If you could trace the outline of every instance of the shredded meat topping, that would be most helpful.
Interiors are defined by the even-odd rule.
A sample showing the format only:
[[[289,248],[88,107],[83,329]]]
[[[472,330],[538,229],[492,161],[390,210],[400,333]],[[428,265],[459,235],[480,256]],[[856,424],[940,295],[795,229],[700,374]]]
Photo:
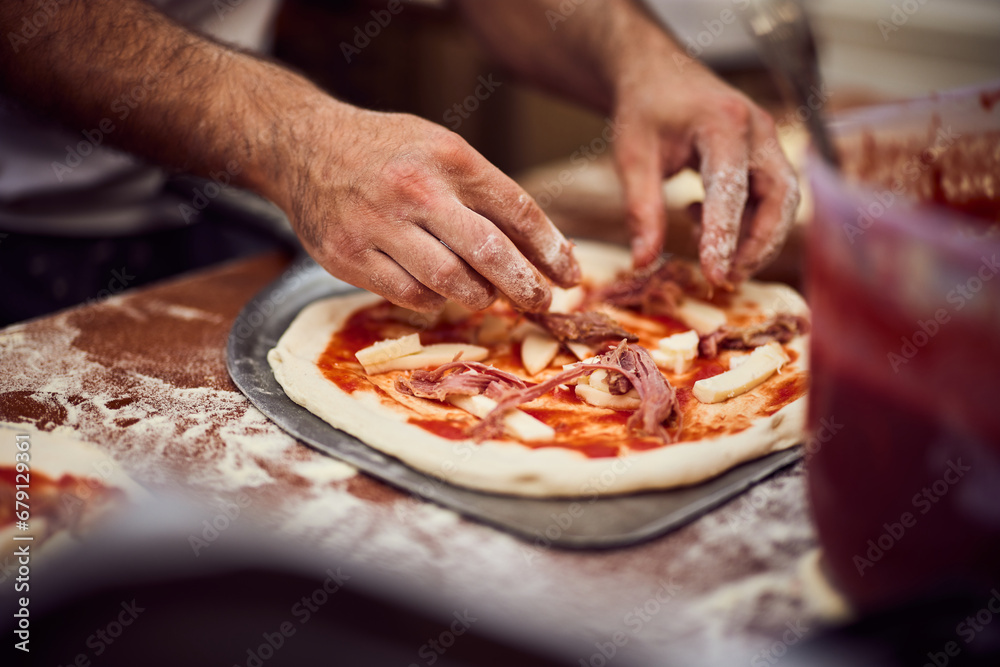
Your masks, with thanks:
[[[659,371],[649,353],[642,347],[623,340],[616,349],[600,357],[597,362],[577,364],[539,384],[507,391],[499,398],[497,407],[474,427],[472,434],[477,440],[499,437],[503,432],[503,416],[507,411],[541,396],[562,384],[602,368],[618,373],[639,393],[640,405],[627,422],[628,428],[643,435],[653,436],[669,442],[670,436],[661,424],[670,417],[676,407],[676,392]]]
[[[604,313],[599,312],[567,313],[527,313],[526,317],[544,328],[551,333],[553,337],[562,342],[577,342],[590,345],[594,345],[611,340],[620,340],[624,339],[630,342],[637,342],[639,337],[625,330],[616,322]]]
[[[724,325],[715,331],[700,338],[699,347],[699,356],[709,359],[717,357],[720,350],[748,350],[776,341],[783,344],[788,342],[798,335],[809,332],[809,323],[807,319],[786,313],[782,313],[757,325],[741,328]]]
[[[694,269],[688,264],[681,262],[671,262],[661,259],[651,265],[620,277],[613,283],[598,291],[593,298],[596,302],[601,302],[624,308],[635,308],[646,314],[673,315],[685,294],[702,297],[708,297],[704,285],[697,279]]]
[[[417,370],[406,376],[397,377],[395,384],[397,390],[402,393],[422,398],[441,400],[453,395],[472,395],[485,394],[491,398],[499,395],[509,389],[523,389],[528,385],[516,376],[491,366],[476,362],[451,361],[431,371]]]

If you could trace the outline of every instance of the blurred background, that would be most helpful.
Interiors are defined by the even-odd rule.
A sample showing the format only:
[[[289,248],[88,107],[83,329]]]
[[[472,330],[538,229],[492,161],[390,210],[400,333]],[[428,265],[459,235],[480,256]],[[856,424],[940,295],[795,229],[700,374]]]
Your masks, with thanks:
[[[453,8],[442,0],[403,0],[402,18],[391,21],[358,50],[352,45],[375,11],[386,9],[386,0],[287,0],[242,6],[241,17],[256,25],[247,46],[261,46],[341,99],[366,108],[413,113],[453,129],[536,198],[554,222],[570,235],[625,243],[621,191],[607,145],[595,152],[587,148],[607,131],[605,118],[521,83],[486,56]],[[226,188],[197,212],[198,225],[182,209],[202,187],[216,188],[204,179],[164,171],[118,151],[101,148],[70,175],[72,183],[54,183],[51,163],[66,158],[65,146],[79,139],[80,128],[52,129],[0,97],[0,232],[5,234],[6,261],[0,264],[0,283],[22,285],[0,295],[0,326],[107,296],[110,272],[128,266],[128,288],[275,247],[295,251],[298,246],[283,214],[264,200],[234,188]],[[1000,3],[990,0],[806,0],[818,38],[821,70],[830,92],[823,113],[1000,79]],[[775,115],[785,150],[795,166],[801,169],[809,139],[792,109],[785,108],[773,80],[762,64],[740,18],[750,0],[648,0],[648,8],[688,50]],[[666,251],[689,256],[696,254],[701,183],[691,171],[664,186],[670,224]],[[762,277],[800,286],[803,224],[792,232],[783,254]],[[210,10],[192,21],[223,39],[230,39],[239,22]],[[804,224],[811,216],[811,197],[803,181],[804,198],[797,221]],[[279,13],[272,33],[267,20],[271,11]],[[486,95],[475,96],[483,81],[491,82]],[[34,154],[36,140],[46,145],[44,153]]]
[[[434,1],[408,3],[406,20],[393,22],[347,66],[339,43],[352,41],[354,28],[370,19],[368,13],[378,2],[329,3],[322,0],[286,0],[280,12],[273,52],[340,97],[364,106],[410,112],[447,125],[444,114],[476,89],[478,76],[493,73],[503,85],[455,130],[502,169],[513,174],[567,156],[602,132],[602,118],[505,77],[489,60],[455,14]],[[822,74],[841,106],[876,99],[897,99],[1000,78],[1000,4],[992,0],[909,0],[807,0],[819,43]],[[778,95],[739,19],[714,36],[707,26],[728,9],[738,15],[747,0],[649,0],[647,4],[684,44],[697,44],[702,50],[698,56],[763,104],[778,105]],[[893,6],[911,5],[920,9],[906,16],[905,30],[886,31],[878,21],[892,22]]]

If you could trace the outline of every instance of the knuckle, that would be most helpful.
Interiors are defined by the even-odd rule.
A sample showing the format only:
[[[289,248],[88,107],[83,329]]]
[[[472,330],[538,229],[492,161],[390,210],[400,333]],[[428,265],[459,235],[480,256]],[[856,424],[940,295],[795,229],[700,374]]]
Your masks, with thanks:
[[[746,128],[750,122],[750,110],[746,102],[738,97],[726,97],[717,102],[717,112],[726,123],[738,128]]]
[[[344,258],[355,258],[355,261],[364,261],[368,252],[372,247],[367,237],[344,229],[339,226],[335,226],[331,229],[327,225],[327,231],[323,236],[321,247],[321,254],[330,262],[337,261],[338,263]]]
[[[386,178],[397,194],[400,205],[409,210],[414,209],[425,210],[433,207],[437,199],[437,190],[432,172],[422,161],[409,157],[403,157],[392,162],[386,169]]]
[[[464,267],[461,262],[453,256],[449,256],[444,259],[430,275],[430,283],[433,288],[453,288],[465,275]]]
[[[442,157],[444,161],[450,164],[463,165],[471,162],[476,154],[473,148],[459,135],[449,130],[441,128],[429,134],[429,139],[435,153]]]
[[[444,301],[443,297],[432,292],[423,285],[414,279],[410,279],[396,289],[393,300],[398,305],[419,311],[430,311],[440,307]]]
[[[517,230],[526,230],[539,223],[543,216],[542,212],[533,199],[522,191],[510,207],[510,222]]]
[[[762,111],[754,115],[754,124],[765,137],[777,136],[777,126],[775,121],[771,115]]]
[[[504,241],[502,233],[498,230],[494,230],[485,236],[479,246],[474,252],[472,264],[479,267],[484,266],[503,266],[505,262],[511,262],[510,251]]]
[[[492,287],[488,287],[481,290],[476,290],[468,302],[468,304],[472,310],[482,310],[490,306],[497,299],[496,291]]]

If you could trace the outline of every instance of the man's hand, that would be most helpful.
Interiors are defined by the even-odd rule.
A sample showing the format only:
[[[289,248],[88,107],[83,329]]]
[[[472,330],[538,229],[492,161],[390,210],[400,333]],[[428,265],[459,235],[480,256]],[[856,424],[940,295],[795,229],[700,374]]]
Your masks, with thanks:
[[[700,171],[706,194],[702,212],[700,259],[705,276],[715,285],[726,286],[743,281],[775,258],[790,228],[799,200],[796,174],[780,149],[773,120],[751,101],[690,60],[683,74],[669,58],[636,63],[645,73],[627,77],[616,96],[615,119],[623,129],[613,149],[625,191],[628,224],[631,230],[633,257],[637,266],[650,263],[662,249],[667,227],[662,191],[662,181],[688,165]]]
[[[72,127],[93,127],[116,118],[110,141],[151,160],[206,175],[239,164],[237,183],[269,198],[286,211],[312,255],[332,274],[383,295],[401,305],[427,311],[441,306],[446,296],[472,309],[487,307],[499,290],[521,309],[546,310],[551,293],[542,273],[564,287],[579,281],[579,271],[568,243],[529,196],[452,132],[410,116],[366,112],[337,101],[289,70],[200,36],[175,23],[141,0],[106,0],[100,3],[64,3],[32,40],[0,59],[0,90],[55,113]],[[24,1],[0,3],[0,35],[21,25],[36,9],[36,3]],[[144,100],[124,116],[116,115],[113,100],[141,85],[145,91]]]
[[[525,192],[451,131],[413,116],[362,111],[331,100],[314,118],[308,153],[297,149],[289,154],[291,168],[289,190],[295,197],[287,209],[308,250],[330,273],[382,295],[397,304],[419,310],[439,309],[447,298],[474,310],[487,307],[500,291],[518,308],[533,311],[546,310],[552,297],[543,273],[559,285],[568,286],[579,281],[579,268],[572,255],[572,247]]]
[[[797,181],[777,142],[773,122],[767,114],[692,59],[632,0],[568,3],[557,0],[509,0],[493,3],[476,0],[456,0],[472,25],[500,59],[526,77],[613,116],[622,129],[614,150],[626,195],[627,221],[633,236],[633,255],[636,265],[647,265],[662,249],[667,224],[662,192],[662,180],[688,165],[700,170],[706,190],[700,252],[703,273],[716,285],[727,286],[744,279],[775,257],[789,230],[798,201]]]

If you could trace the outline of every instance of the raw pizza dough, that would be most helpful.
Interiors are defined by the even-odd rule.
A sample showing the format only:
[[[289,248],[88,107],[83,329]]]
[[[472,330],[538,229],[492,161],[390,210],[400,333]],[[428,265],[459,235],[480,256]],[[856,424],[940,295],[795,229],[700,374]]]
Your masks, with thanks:
[[[590,497],[691,485],[712,478],[737,465],[802,442],[805,418],[805,395],[800,396],[772,414],[748,420],[745,415],[756,407],[754,391],[718,404],[694,406],[721,423],[738,419],[750,424],[740,432],[642,450],[630,450],[614,457],[592,458],[566,447],[530,448],[516,441],[488,440],[480,443],[442,438],[406,420],[439,414],[443,410],[462,411],[433,401],[401,395],[391,389],[393,372],[373,377],[380,389],[348,393],[324,376],[317,363],[335,333],[356,310],[384,301],[379,296],[364,291],[322,299],[303,309],[267,357],[276,379],[290,398],[335,427],[421,471],[453,484],[489,492],[533,497]],[[734,294],[729,315],[786,312],[808,316],[808,308],[800,296],[785,285],[747,282]],[[581,241],[575,249],[586,279],[602,284],[630,266],[630,254],[620,247]],[[789,373],[807,376],[807,336],[799,336],[784,346],[798,353],[792,363],[760,386],[764,387]],[[628,321],[622,320],[622,325],[631,331]]]

